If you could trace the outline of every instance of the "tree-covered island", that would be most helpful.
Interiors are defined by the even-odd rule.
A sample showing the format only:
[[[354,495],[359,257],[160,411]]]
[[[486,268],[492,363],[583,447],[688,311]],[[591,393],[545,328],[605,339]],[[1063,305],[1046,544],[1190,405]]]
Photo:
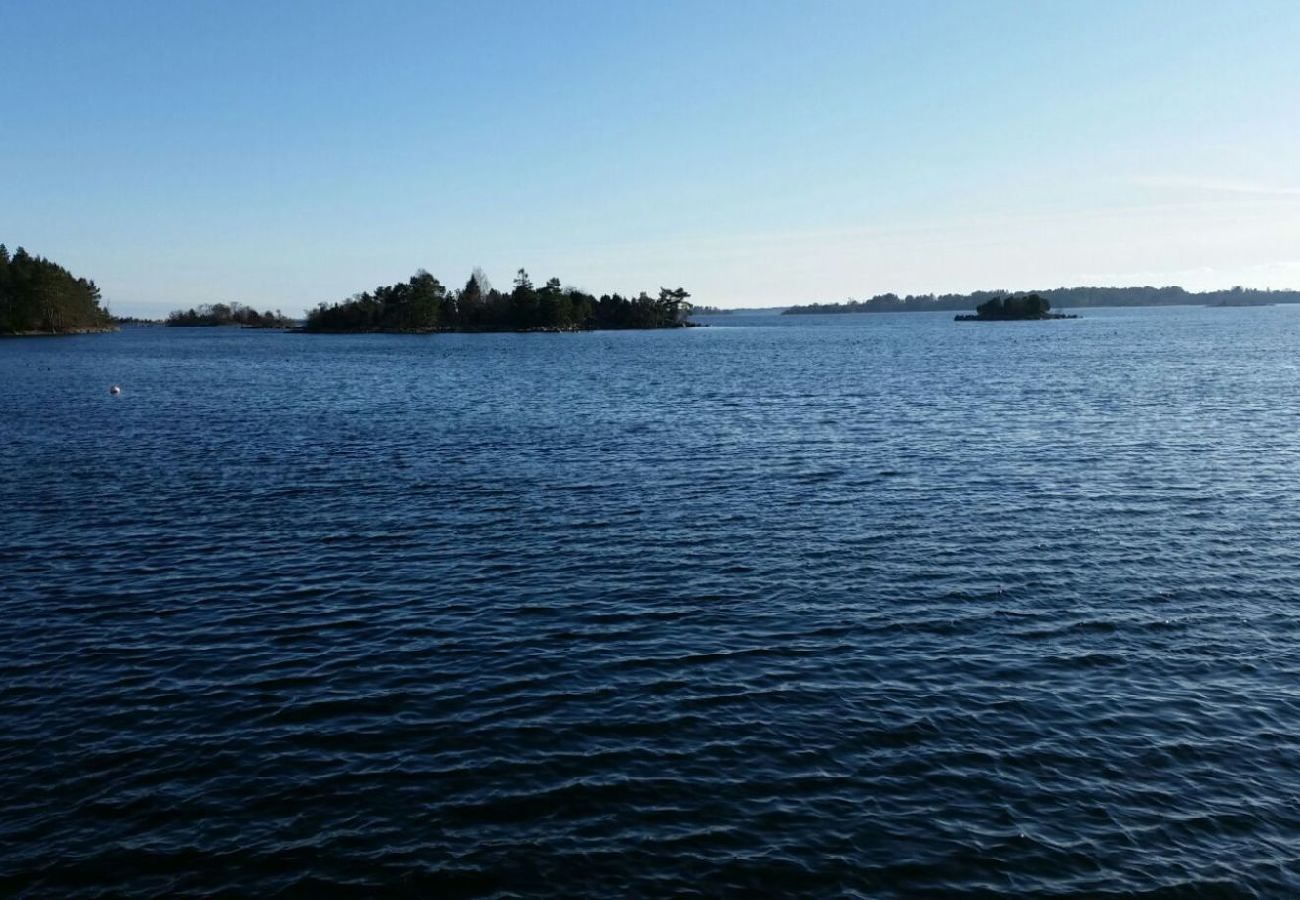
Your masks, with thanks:
[[[526,272],[520,268],[509,293],[495,289],[477,268],[461,290],[448,289],[429,273],[421,269],[406,282],[379,287],[334,304],[323,303],[307,314],[305,332],[392,332],[421,333],[445,331],[574,331],[604,329],[644,329],[688,327],[691,308],[686,290],[661,288],[656,298],[643,293],[633,299],[610,293],[597,297],[573,287],[563,287],[557,277],[536,288]]]
[[[293,320],[278,311],[272,312],[270,310],[260,313],[255,309],[236,302],[228,303],[204,304],[188,310],[176,310],[169,314],[164,324],[173,327],[194,327],[237,326],[256,328],[290,328],[296,324]]]
[[[0,243],[0,334],[17,335],[70,334],[111,331],[116,329],[109,312],[100,305],[100,291],[93,281],[73,276],[68,270],[48,259],[31,255],[20,246],[12,254]]]
[[[1011,321],[1077,318],[1076,316],[1050,313],[1051,302],[1036,293],[1022,296],[993,297],[976,307],[976,315],[956,315],[955,321]]]

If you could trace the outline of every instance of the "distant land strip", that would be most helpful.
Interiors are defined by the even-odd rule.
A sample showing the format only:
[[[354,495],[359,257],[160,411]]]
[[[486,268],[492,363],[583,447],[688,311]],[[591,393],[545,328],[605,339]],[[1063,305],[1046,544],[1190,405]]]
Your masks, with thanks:
[[[1265,290],[1236,287],[1227,290],[1191,292],[1179,287],[1065,287],[1032,292],[1048,299],[1053,308],[1122,307],[1185,305],[1222,306],[1263,306],[1278,304],[1300,303],[1300,290]],[[1002,290],[984,290],[965,294],[928,294],[900,296],[892,293],[880,294],[865,300],[849,299],[845,301],[791,306],[782,315],[972,310],[989,299],[1008,296],[1013,292]]]
[[[205,304],[186,310],[175,310],[169,315],[164,324],[171,327],[195,327],[238,326],[250,328],[287,329],[295,326],[295,321],[277,310],[273,312],[269,310],[260,313],[255,309],[236,302],[228,303]]]

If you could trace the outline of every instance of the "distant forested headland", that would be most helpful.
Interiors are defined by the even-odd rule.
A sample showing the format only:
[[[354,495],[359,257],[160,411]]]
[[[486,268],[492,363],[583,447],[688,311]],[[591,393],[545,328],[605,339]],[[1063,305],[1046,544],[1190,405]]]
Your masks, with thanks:
[[[20,246],[11,255],[5,245],[0,244],[0,334],[61,334],[111,330],[115,327],[108,312],[100,306],[100,291],[93,281],[73,276],[68,270],[50,260],[29,254]]]
[[[1048,300],[1053,308],[1065,308],[1188,305],[1235,306],[1300,303],[1300,290],[1259,290],[1236,287],[1229,290],[1202,292],[1190,292],[1180,287],[1147,287],[1079,287],[1039,290],[1034,293]],[[878,295],[866,300],[850,300],[832,303],[815,303],[787,308],[783,315],[916,311],[957,311],[972,310],[992,299],[1008,296],[1010,292],[997,290],[959,294],[931,294],[899,296],[891,293]]]
[[[475,271],[461,290],[449,289],[423,269],[405,282],[373,289],[335,304],[322,304],[308,313],[305,330],[311,332],[559,331],[606,329],[644,329],[685,327],[692,308],[686,290],[661,288],[656,297],[643,292],[633,299],[610,293],[597,297],[572,287],[562,287],[557,277],[536,288],[526,272],[520,268],[509,293],[494,289],[480,270]]]
[[[296,324],[292,319],[277,311],[268,311],[260,313],[255,309],[235,302],[228,304],[204,304],[188,310],[178,310],[171,312],[165,322],[166,326],[179,327],[205,327],[238,325],[246,327],[269,328],[288,328]]]

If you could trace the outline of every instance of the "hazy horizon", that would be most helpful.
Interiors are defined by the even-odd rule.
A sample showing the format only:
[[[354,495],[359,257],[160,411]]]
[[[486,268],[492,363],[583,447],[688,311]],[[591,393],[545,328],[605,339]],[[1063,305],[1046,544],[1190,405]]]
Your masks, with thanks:
[[[1058,287],[1063,285],[1300,288],[1300,183],[1297,122],[1279,111],[1300,86],[1300,66],[1290,45],[1300,8],[1274,1],[1227,8],[1216,3],[924,4],[667,3],[650,6],[395,3],[322,9],[310,4],[96,4],[82,2],[4,7],[11,48],[1,65],[11,104],[0,145],[8,179],[0,197],[0,241],[45,255],[98,282],[116,314],[154,316],[194,304],[231,301],[293,313],[426,269],[457,288],[478,265],[501,287],[518,267],[599,293],[684,285],[698,303],[722,307],[772,307],[875,295]]]

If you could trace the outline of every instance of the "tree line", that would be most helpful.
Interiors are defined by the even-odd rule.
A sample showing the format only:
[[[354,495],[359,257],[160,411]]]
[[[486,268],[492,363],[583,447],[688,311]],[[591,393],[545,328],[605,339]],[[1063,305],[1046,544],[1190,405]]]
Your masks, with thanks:
[[[641,329],[685,326],[692,307],[686,290],[662,288],[654,298],[643,292],[633,299],[612,293],[597,297],[573,287],[563,287],[557,277],[536,288],[525,270],[519,269],[509,292],[495,290],[481,270],[476,269],[461,290],[449,289],[422,268],[406,282],[376,288],[333,304],[322,303],[307,314],[306,331],[323,332],[531,331],[569,331],[599,329]]]
[[[1059,308],[1150,306],[1177,305],[1254,305],[1278,303],[1300,303],[1300,290],[1260,290],[1237,287],[1227,290],[1192,292],[1176,286],[1163,287],[1141,286],[1137,287],[1075,287],[1040,290],[1034,293]],[[914,311],[954,311],[971,310],[990,300],[1009,295],[1005,290],[977,291],[967,294],[926,294],[901,296],[891,293],[879,294],[869,299],[793,306],[784,311],[785,315],[840,313]]]
[[[1050,301],[1036,293],[1021,296],[1010,295],[1003,297],[999,296],[985,301],[976,307],[976,316],[960,315],[956,316],[957,321],[976,320],[1012,320],[1058,318],[1074,318],[1050,313],[1051,305]]]
[[[67,269],[43,257],[30,255],[24,248],[18,247],[12,254],[0,243],[0,333],[64,333],[85,330],[102,330],[114,327],[110,315],[100,304],[100,291],[93,281],[73,276]]]
[[[188,310],[174,310],[166,319],[165,324],[174,327],[194,327],[239,325],[247,327],[282,328],[291,327],[296,323],[278,310],[261,312],[237,302],[228,303],[203,304]]]

